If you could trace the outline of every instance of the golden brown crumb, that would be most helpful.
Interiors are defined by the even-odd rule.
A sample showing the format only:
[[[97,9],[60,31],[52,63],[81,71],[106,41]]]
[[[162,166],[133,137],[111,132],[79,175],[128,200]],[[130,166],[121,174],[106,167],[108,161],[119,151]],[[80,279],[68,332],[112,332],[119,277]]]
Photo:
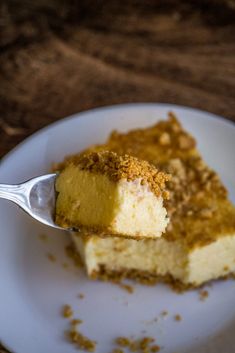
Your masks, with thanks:
[[[229,271],[229,267],[228,266],[224,266],[223,269],[225,271]]]
[[[129,338],[125,337],[118,337],[115,339],[115,343],[118,345],[123,346],[121,347],[126,347],[130,346],[131,342]]]
[[[139,348],[139,342],[137,341],[133,341],[130,343],[129,350],[132,352],[137,352]]]
[[[199,293],[199,297],[201,301],[203,301],[207,299],[209,295],[208,291],[206,290],[200,290]]]
[[[48,240],[48,236],[45,234],[39,234],[39,236],[38,236],[40,240],[44,241],[42,242],[47,242]]]
[[[181,315],[177,314],[174,316],[175,321],[182,321],[182,319]]]
[[[94,272],[89,276],[94,279],[98,278],[104,281],[109,281],[116,285],[117,285],[122,289],[123,289],[129,293],[132,294],[134,291],[134,287],[130,285],[125,284],[121,282],[124,276],[122,278],[122,275],[120,274],[115,275],[114,273],[107,272],[101,267],[99,273]]]
[[[72,319],[71,321],[71,325],[74,326],[76,326],[82,323],[83,321],[79,319]]]
[[[120,288],[124,289],[125,290],[130,294],[131,294],[135,291],[134,290],[133,286],[125,284],[120,282],[119,284]]]
[[[71,342],[76,343],[78,339],[78,332],[74,330],[70,330],[72,331],[66,332],[66,336],[68,336]]]
[[[68,335],[69,339],[71,342],[76,344],[80,349],[90,352],[94,352],[96,348],[96,342],[90,339],[78,331],[77,331],[74,329],[72,329],[72,330],[68,332]]]
[[[205,219],[209,219],[213,217],[213,211],[212,209],[204,208],[206,209],[202,209],[200,212],[201,217]]]
[[[66,305],[63,307],[62,314],[63,312],[63,317],[67,318],[71,318],[73,315],[73,311],[70,305]]]
[[[85,351],[92,352],[94,352],[96,348],[96,342],[90,339],[84,335],[79,331],[78,332],[77,326],[81,324],[83,321],[79,319],[71,319],[70,322],[71,327],[70,330],[65,332],[66,337],[68,338],[70,342],[75,344],[81,349]],[[64,305],[62,312],[63,317],[67,318],[71,318],[73,315],[73,311],[70,305]]]
[[[137,179],[141,179],[141,185],[148,184],[157,197],[163,196],[162,192],[165,188],[165,184],[171,177],[167,174],[159,171],[152,165],[151,165],[146,161],[138,159],[132,156],[126,154],[122,156],[110,151],[104,151],[100,152],[92,152],[88,154],[81,156],[78,162],[78,166],[83,170],[87,170],[93,172],[101,173],[106,175],[112,180],[116,182],[124,179],[128,181],[133,181]]]
[[[51,262],[55,262],[56,261],[56,257],[52,254],[51,253],[47,253],[47,257]]]
[[[188,150],[194,148],[196,145],[195,139],[192,137],[186,134],[182,134],[181,136],[180,134],[178,141],[180,149],[184,150]]]
[[[171,111],[168,114],[168,120],[170,124],[171,129],[176,135],[180,132],[182,131],[182,127],[175,113]]]
[[[77,343],[78,343],[78,347],[86,351],[90,352],[94,352],[96,348],[96,342],[83,335],[80,333],[79,332]]]
[[[81,293],[77,296],[81,299],[84,299],[85,295],[82,293]]]
[[[164,190],[162,193],[162,195],[163,199],[168,200],[170,199],[170,192],[168,190]]]
[[[156,345],[151,345],[155,340],[154,338],[150,337],[144,337],[140,339],[131,339],[127,337],[119,337],[115,339],[115,343],[120,346],[123,347],[128,347],[129,351],[134,352],[147,353],[158,352],[160,348]]]
[[[148,348],[149,348],[150,343],[152,343],[156,340],[154,338],[150,337],[145,337],[141,339],[139,343],[140,350],[142,350],[142,351]]]

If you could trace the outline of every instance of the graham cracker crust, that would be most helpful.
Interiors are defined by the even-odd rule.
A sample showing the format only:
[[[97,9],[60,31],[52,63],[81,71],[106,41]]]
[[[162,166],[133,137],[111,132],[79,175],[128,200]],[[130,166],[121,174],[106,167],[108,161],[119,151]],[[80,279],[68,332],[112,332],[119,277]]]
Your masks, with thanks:
[[[161,276],[151,273],[147,271],[131,270],[126,270],[126,269],[118,271],[112,270],[108,270],[104,265],[100,265],[99,269],[98,271],[94,271],[88,276],[94,280],[99,280],[112,282],[116,283],[126,279],[132,280],[140,284],[151,286],[161,283],[167,284],[174,292],[179,293],[183,293],[190,290],[196,289],[200,289],[209,284],[210,283],[220,280],[235,279],[235,274],[230,274],[223,276],[219,277],[218,279],[209,281],[200,285],[193,283],[188,283],[186,284],[174,278],[170,275]]]

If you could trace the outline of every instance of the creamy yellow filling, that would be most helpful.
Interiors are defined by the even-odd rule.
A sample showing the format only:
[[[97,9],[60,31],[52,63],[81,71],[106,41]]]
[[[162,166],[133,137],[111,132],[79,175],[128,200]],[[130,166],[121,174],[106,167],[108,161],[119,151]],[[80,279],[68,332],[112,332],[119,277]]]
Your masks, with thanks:
[[[73,226],[79,225],[90,226],[102,226],[104,227],[110,225],[114,218],[118,205],[117,193],[118,191],[117,186],[114,182],[110,181],[108,177],[104,175],[93,174],[88,171],[82,171],[74,166],[72,165],[66,168],[57,179],[56,184],[56,189],[59,194],[58,195],[56,205],[56,219],[58,224]]]

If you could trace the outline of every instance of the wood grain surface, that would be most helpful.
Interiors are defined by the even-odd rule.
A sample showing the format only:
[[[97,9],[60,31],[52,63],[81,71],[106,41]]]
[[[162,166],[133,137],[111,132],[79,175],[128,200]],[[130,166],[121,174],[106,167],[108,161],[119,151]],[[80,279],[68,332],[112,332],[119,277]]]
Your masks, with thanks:
[[[0,157],[28,135],[51,122],[73,113],[98,106],[127,102],[168,102],[195,107],[213,112],[235,120],[235,1],[230,1],[127,1],[123,2],[117,1],[81,1],[78,6],[75,1],[38,1],[36,6],[29,1],[3,1],[1,3],[0,70]]]
[[[72,0],[38,0],[34,5],[32,1],[1,0],[0,5],[0,157],[31,133],[56,120],[77,112],[99,106],[128,102],[169,102],[198,108],[222,115],[235,121],[235,0],[200,0],[196,1],[158,0],[129,0],[121,1],[85,0],[77,2]]]

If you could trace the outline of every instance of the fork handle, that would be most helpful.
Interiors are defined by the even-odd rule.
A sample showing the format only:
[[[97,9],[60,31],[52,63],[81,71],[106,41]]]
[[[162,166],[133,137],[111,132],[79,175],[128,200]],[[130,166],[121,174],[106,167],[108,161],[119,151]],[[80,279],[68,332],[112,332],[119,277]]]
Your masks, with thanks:
[[[24,209],[27,209],[29,206],[27,201],[28,201],[26,194],[27,190],[24,184],[15,185],[5,184],[0,184],[0,198],[8,200],[13,202],[18,205]]]

